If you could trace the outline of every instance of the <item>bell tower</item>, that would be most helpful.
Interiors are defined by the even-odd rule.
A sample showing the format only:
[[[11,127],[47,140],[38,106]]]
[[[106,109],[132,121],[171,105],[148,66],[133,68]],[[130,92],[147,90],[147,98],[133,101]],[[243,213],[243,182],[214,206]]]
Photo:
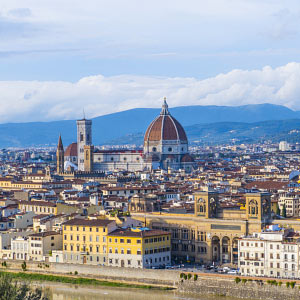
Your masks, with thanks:
[[[84,118],[81,120],[77,120],[77,142],[78,162],[78,170],[80,171],[84,171],[84,163],[85,159],[84,146],[88,146],[92,145],[92,120],[88,120]]]
[[[57,174],[64,173],[64,150],[62,142],[61,135],[59,137],[57,148],[56,154],[57,162]]]

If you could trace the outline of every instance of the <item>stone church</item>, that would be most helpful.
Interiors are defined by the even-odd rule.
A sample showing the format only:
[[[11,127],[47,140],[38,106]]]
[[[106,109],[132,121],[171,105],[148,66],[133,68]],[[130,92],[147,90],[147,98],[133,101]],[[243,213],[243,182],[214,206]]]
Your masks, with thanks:
[[[96,171],[113,171],[117,170],[138,171],[161,169],[168,170],[168,169],[175,170],[183,169],[187,172],[191,172],[194,166],[194,161],[188,150],[188,140],[185,132],[181,124],[170,114],[166,100],[164,99],[161,112],[151,123],[147,129],[144,138],[144,145],[143,150],[104,150],[96,149],[92,143],[92,120],[82,119],[77,121],[77,143],[73,143],[68,146],[65,152],[64,159],[64,168],[67,172],[70,169],[89,172]],[[61,144],[60,150],[57,160],[58,165],[61,166]]]

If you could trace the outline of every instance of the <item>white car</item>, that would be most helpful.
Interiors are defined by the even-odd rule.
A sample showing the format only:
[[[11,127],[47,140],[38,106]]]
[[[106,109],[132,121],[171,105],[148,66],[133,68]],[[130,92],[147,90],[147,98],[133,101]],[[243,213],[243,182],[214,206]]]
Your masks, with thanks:
[[[232,275],[237,275],[238,273],[238,271],[236,270],[231,270],[227,272],[227,274]]]

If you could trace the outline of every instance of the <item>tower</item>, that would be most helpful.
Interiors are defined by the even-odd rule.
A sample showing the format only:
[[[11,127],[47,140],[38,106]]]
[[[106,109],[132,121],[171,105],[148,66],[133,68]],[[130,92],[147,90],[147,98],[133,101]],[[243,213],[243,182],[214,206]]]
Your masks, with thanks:
[[[84,146],[90,146],[92,143],[92,121],[84,118],[81,120],[77,120],[77,142],[78,162],[78,169],[79,171],[83,171],[85,170],[84,165],[84,157],[85,155],[84,150]]]
[[[57,162],[57,173],[63,173],[64,171],[64,150],[62,142],[61,135],[59,137],[57,148],[56,154]]]

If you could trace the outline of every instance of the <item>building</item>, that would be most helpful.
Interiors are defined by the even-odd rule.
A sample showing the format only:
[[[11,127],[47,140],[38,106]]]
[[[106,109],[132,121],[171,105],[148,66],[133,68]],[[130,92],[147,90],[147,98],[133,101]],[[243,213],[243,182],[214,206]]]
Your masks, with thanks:
[[[77,161],[78,171],[95,172],[99,172],[119,170],[134,171],[138,171],[158,169],[171,169],[176,170],[183,169],[188,172],[192,172],[194,165],[194,161],[188,150],[188,140],[185,131],[179,122],[170,114],[166,100],[164,99],[160,115],[153,120],[146,131],[144,138],[144,146],[143,150],[105,150],[95,149],[92,143],[92,121],[85,118],[77,121],[77,143],[73,143],[67,148],[68,152],[66,156],[68,162],[74,165]],[[62,161],[62,158],[57,158],[58,163]],[[74,148],[77,144],[77,154]],[[57,155],[62,155],[58,150]],[[68,168],[73,167],[68,164]],[[61,169],[60,165],[57,170]]]
[[[130,228],[124,229],[120,228],[107,235],[108,241],[107,247],[108,251],[107,257],[108,255],[107,266],[141,268],[149,268],[163,266],[171,263],[171,234],[169,233],[158,230],[150,230],[147,228]]]
[[[297,235],[295,240],[295,234],[290,230],[282,229],[277,226],[271,226],[272,229],[239,239],[239,266],[241,275],[254,276],[264,276],[280,278],[300,278],[299,269],[299,240],[298,242],[299,235]]]
[[[144,222],[144,226],[154,229],[166,231],[171,233],[172,260],[176,262],[182,262],[209,263],[213,262],[218,263],[238,263],[238,241],[240,237],[247,234],[261,231],[271,220],[271,205],[270,194],[266,193],[251,193],[245,194],[245,206],[235,206],[225,207],[221,206],[219,199],[219,194],[215,192],[194,192],[194,214],[186,213],[164,213],[160,211],[144,211],[140,212],[135,209],[131,213],[132,217]]]
[[[64,262],[69,263],[77,263],[101,265],[106,265],[107,259],[107,235],[117,228],[114,220],[95,219],[91,220],[87,219],[71,219],[63,224],[63,244]]]
[[[29,244],[30,250],[29,252],[30,260],[39,261],[45,261],[52,255],[52,251],[55,250],[61,250],[63,245],[62,240],[62,234],[58,232],[52,231],[48,231],[46,232],[42,232],[29,235]]]

